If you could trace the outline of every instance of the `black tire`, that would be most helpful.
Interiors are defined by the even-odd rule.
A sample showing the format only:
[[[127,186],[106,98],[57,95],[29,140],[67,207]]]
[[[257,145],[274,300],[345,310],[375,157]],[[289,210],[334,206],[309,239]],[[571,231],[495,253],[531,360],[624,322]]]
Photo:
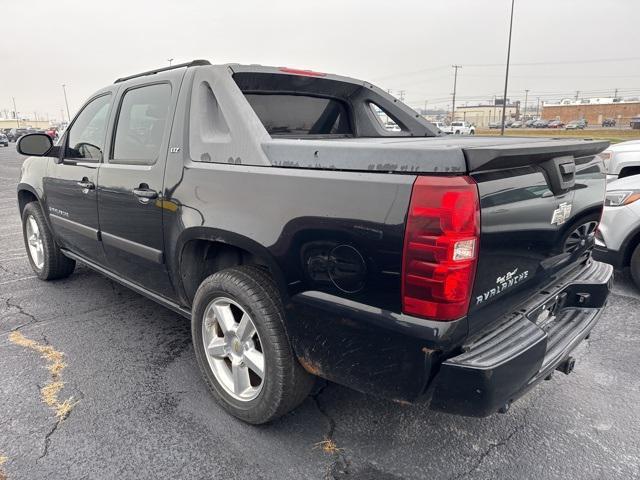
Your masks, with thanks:
[[[38,202],[34,201],[27,204],[22,213],[22,220],[23,236],[28,258],[33,270],[41,280],[51,280],[65,278],[72,274],[76,264],[75,260],[69,258],[64,255],[55,241],[46,221],[44,215]],[[29,246],[27,236],[27,222],[29,217],[33,217],[38,227],[42,239],[43,265],[39,268],[34,261]]]
[[[192,336],[197,362],[206,383],[217,402],[229,413],[246,422],[253,424],[261,424],[269,422],[289,412],[299,405],[308,395],[314,385],[315,377],[306,372],[297,361],[285,333],[284,322],[285,313],[280,295],[271,277],[263,270],[254,266],[241,266],[223,270],[208,277],[202,282],[195,295],[192,312]],[[264,358],[264,375],[262,386],[256,398],[249,400],[239,400],[230,395],[225,388],[216,378],[210,366],[205,352],[202,326],[207,307],[216,299],[223,297],[228,298],[239,304],[252,320],[259,336]]]
[[[587,242],[595,233],[600,216],[600,214],[594,214],[582,218],[579,223],[571,226],[563,236],[560,243],[561,248],[563,252],[571,253],[575,250],[584,246],[583,242]]]
[[[640,243],[635,249],[631,257],[630,262],[630,273],[633,280],[637,287],[640,289]]]

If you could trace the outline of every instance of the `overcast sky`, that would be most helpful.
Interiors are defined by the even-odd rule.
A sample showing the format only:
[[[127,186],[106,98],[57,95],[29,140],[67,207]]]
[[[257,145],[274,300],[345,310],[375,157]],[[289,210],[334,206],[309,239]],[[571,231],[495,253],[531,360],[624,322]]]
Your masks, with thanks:
[[[127,0],[33,0],[2,2],[0,30],[0,112],[11,109],[14,96],[20,115],[59,117],[65,102],[61,86],[65,82],[72,114],[91,93],[121,76],[168,64],[168,57],[178,63],[201,57],[215,63],[235,62],[297,67],[342,74],[369,80],[397,95],[399,90],[406,90],[405,102],[416,107],[424,104],[445,106],[450,101],[453,79],[452,63],[463,65],[458,77],[458,98],[463,104],[489,100],[503,90],[510,0],[316,0],[272,0],[250,1],[198,0],[175,2]],[[522,99],[527,88],[531,104],[539,96],[552,99],[574,96],[579,89],[582,96],[612,96],[616,87],[622,96],[640,96],[640,0],[516,0],[509,98]]]

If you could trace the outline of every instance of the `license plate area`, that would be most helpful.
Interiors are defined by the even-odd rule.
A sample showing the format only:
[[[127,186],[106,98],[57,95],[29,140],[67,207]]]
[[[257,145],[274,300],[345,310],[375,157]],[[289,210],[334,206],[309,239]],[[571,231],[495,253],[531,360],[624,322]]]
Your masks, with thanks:
[[[556,318],[561,309],[566,306],[568,295],[564,290],[553,295],[544,302],[535,308],[526,315],[529,320],[545,331],[549,329]]]

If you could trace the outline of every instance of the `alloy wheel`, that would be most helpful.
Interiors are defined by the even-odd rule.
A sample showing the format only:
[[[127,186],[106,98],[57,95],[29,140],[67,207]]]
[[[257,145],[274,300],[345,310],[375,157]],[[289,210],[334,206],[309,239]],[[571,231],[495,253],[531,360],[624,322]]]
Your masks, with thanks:
[[[248,313],[235,301],[225,297],[218,297],[209,303],[205,310],[202,325],[202,336],[206,358],[213,374],[218,382],[230,396],[239,401],[251,401],[258,396],[263,386],[265,373],[265,360],[261,341],[254,323]]]
[[[28,247],[30,256],[34,264],[39,271],[44,267],[44,253],[43,240],[37,223],[35,219],[32,215],[28,215],[26,223],[26,234]]]
[[[587,241],[594,236],[598,223],[597,221],[591,221],[577,227],[567,238],[564,245],[563,252],[572,253],[578,249],[586,245]]]

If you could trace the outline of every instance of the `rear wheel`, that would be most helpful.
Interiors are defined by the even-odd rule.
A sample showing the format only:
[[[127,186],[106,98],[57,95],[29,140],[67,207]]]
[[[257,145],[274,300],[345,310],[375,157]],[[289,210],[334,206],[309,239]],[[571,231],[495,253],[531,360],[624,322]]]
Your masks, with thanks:
[[[633,280],[637,287],[640,288],[640,243],[635,249],[631,257],[630,264],[630,273]]]
[[[55,241],[42,212],[39,204],[35,201],[27,204],[24,209],[22,214],[23,234],[25,245],[30,263],[32,268],[38,277],[43,280],[53,280],[67,277],[75,270],[75,261],[67,257],[63,254]]]
[[[571,253],[585,246],[595,234],[598,224],[599,215],[594,215],[584,219],[580,225],[566,233],[562,242],[563,248],[563,252]]]
[[[196,294],[192,314],[192,334],[195,353],[202,374],[211,392],[220,405],[233,415],[249,423],[260,424],[268,422],[292,410],[306,398],[314,383],[314,378],[302,368],[293,354],[284,329],[284,309],[277,288],[268,274],[258,267],[243,266],[231,268],[215,273],[203,281]]]

